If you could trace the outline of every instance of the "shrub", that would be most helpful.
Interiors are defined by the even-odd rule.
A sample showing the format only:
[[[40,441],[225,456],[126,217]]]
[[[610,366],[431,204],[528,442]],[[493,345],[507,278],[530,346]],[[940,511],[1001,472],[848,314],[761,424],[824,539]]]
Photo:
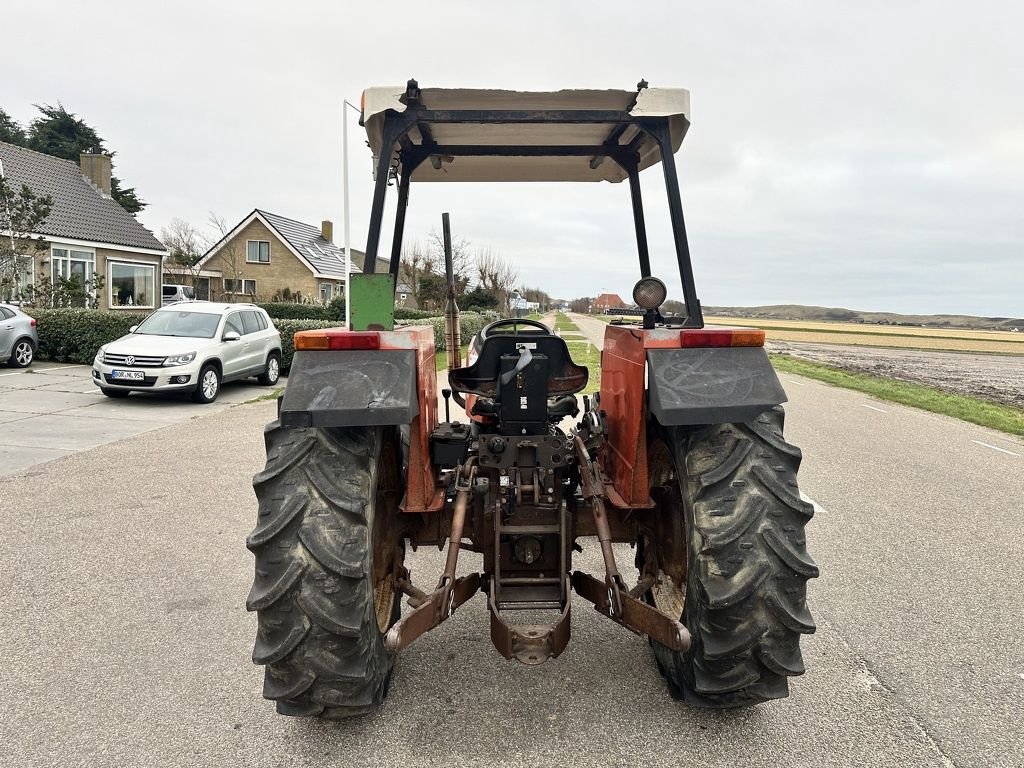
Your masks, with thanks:
[[[110,312],[77,308],[50,309],[25,308],[25,312],[36,318],[39,341],[38,359],[90,365],[98,348],[127,334],[131,326],[140,324],[150,312]],[[286,372],[290,369],[294,352],[294,334],[301,330],[340,327],[341,321],[317,319],[299,319],[275,318],[274,323],[282,338],[282,370]],[[467,343],[492,317],[465,311],[460,317],[460,329],[463,342]],[[444,318],[434,316],[416,320],[403,320],[396,322],[396,326],[427,325],[432,327],[437,350],[444,350]]]
[[[281,319],[329,320],[328,308],[318,304],[309,304],[290,302],[272,302],[256,304],[265,310],[271,318]]]
[[[445,318],[434,316],[416,320],[396,320],[396,326],[428,325],[433,327],[435,342],[437,351],[442,351],[446,349],[444,340],[445,330]],[[490,321],[483,315],[471,312],[462,312],[460,316],[460,334],[462,343],[465,344]]]
[[[40,359],[82,364],[91,364],[99,347],[128,333],[131,326],[138,325],[150,312],[108,312],[79,308],[46,309],[42,308],[25,308],[26,312],[36,319],[39,344],[37,355]]]
[[[404,307],[396,307],[394,316],[396,320],[413,320],[439,316],[438,311],[432,311],[408,308]]]
[[[338,327],[338,323],[325,320],[275,320],[274,325],[280,333],[282,342],[282,359],[281,363],[282,371],[286,372],[290,369],[294,353],[294,335],[297,331],[314,329]]]
[[[343,295],[338,295],[330,302],[325,309],[325,319],[343,323],[345,320],[345,299]]]

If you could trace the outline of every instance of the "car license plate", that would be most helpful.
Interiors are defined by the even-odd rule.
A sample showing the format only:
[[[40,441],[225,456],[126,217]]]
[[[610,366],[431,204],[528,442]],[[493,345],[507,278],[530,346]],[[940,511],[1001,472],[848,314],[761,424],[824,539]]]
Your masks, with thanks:
[[[116,380],[135,381],[144,381],[144,371],[136,371],[116,370],[116,369],[111,372],[111,378]]]

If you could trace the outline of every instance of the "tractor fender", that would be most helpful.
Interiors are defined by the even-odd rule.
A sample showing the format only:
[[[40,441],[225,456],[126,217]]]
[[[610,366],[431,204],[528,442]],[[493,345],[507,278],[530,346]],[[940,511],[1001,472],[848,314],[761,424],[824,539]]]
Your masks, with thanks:
[[[721,348],[652,348],[647,350],[649,393],[649,411],[659,423],[666,426],[735,423],[748,422],[773,407],[787,401],[786,395],[764,349],[760,347],[725,347]]]
[[[417,389],[417,353],[415,349],[380,349],[376,350],[348,350],[296,351],[279,408],[279,419],[284,428],[362,426],[409,425],[420,412]]]

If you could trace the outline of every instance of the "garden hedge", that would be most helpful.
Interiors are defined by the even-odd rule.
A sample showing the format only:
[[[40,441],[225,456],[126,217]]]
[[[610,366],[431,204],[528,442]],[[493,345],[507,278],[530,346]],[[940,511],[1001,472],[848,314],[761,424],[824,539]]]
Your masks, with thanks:
[[[345,302],[343,296],[338,296],[327,305],[290,302],[276,302],[262,303],[256,304],[266,311],[270,317],[276,320],[281,319],[328,320],[343,321],[345,316]]]
[[[150,313],[143,311],[104,311],[80,308],[55,309],[23,308],[26,313],[36,318],[39,343],[36,355],[39,359],[82,364],[91,364],[99,347],[128,333],[131,326],[139,324]]]
[[[313,305],[290,302],[272,302],[268,303],[260,303],[256,305],[265,310],[272,319],[295,319],[318,320],[327,320],[326,307],[319,305]]]
[[[57,309],[25,308],[26,312],[37,319],[39,346],[36,354],[39,359],[90,365],[99,347],[128,333],[131,326],[138,324],[151,313],[143,311],[122,312],[75,308]],[[339,327],[339,321],[323,319],[278,319],[273,322],[282,336],[282,368],[285,372],[290,368],[294,351],[293,338],[295,331]],[[493,317],[471,312],[462,312],[460,320],[460,331],[463,342],[467,343]],[[397,326],[426,325],[433,327],[436,350],[444,350],[444,318],[435,316],[418,319],[405,319],[396,321]]]
[[[442,351],[446,349],[445,340],[445,318],[436,316],[415,320],[396,320],[396,326],[428,325],[433,327],[435,343],[437,351]],[[463,312],[460,316],[460,334],[462,343],[467,344],[473,336],[481,330],[490,320],[485,316],[477,313]]]
[[[422,319],[430,317],[437,317],[441,312],[434,310],[422,310],[403,307],[396,307],[394,314],[395,320],[409,320]]]

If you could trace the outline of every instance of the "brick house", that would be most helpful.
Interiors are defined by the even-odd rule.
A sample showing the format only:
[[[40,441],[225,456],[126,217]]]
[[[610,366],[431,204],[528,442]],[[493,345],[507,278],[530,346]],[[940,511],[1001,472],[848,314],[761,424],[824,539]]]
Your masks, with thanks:
[[[628,306],[617,294],[601,293],[594,301],[592,305],[593,311],[602,312],[609,309],[620,309]]]
[[[196,289],[198,296],[256,301],[284,300],[287,295],[294,300],[328,303],[335,297],[344,295],[345,275],[344,249],[333,244],[333,224],[325,219],[319,228],[285,217],[255,208],[206,253],[197,265]],[[351,249],[351,273],[360,273],[364,253]]]
[[[8,292],[23,296],[32,287],[38,290],[46,277],[56,285],[59,278],[76,278],[83,287],[94,285],[96,277],[103,277],[101,291],[89,290],[100,309],[117,310],[159,307],[162,265],[169,252],[155,236],[111,197],[111,157],[103,154],[82,153],[79,164],[0,141],[0,174],[16,193],[24,183],[38,197],[51,196],[53,208],[33,236],[40,236],[46,241],[44,250],[19,258],[14,284]]]

